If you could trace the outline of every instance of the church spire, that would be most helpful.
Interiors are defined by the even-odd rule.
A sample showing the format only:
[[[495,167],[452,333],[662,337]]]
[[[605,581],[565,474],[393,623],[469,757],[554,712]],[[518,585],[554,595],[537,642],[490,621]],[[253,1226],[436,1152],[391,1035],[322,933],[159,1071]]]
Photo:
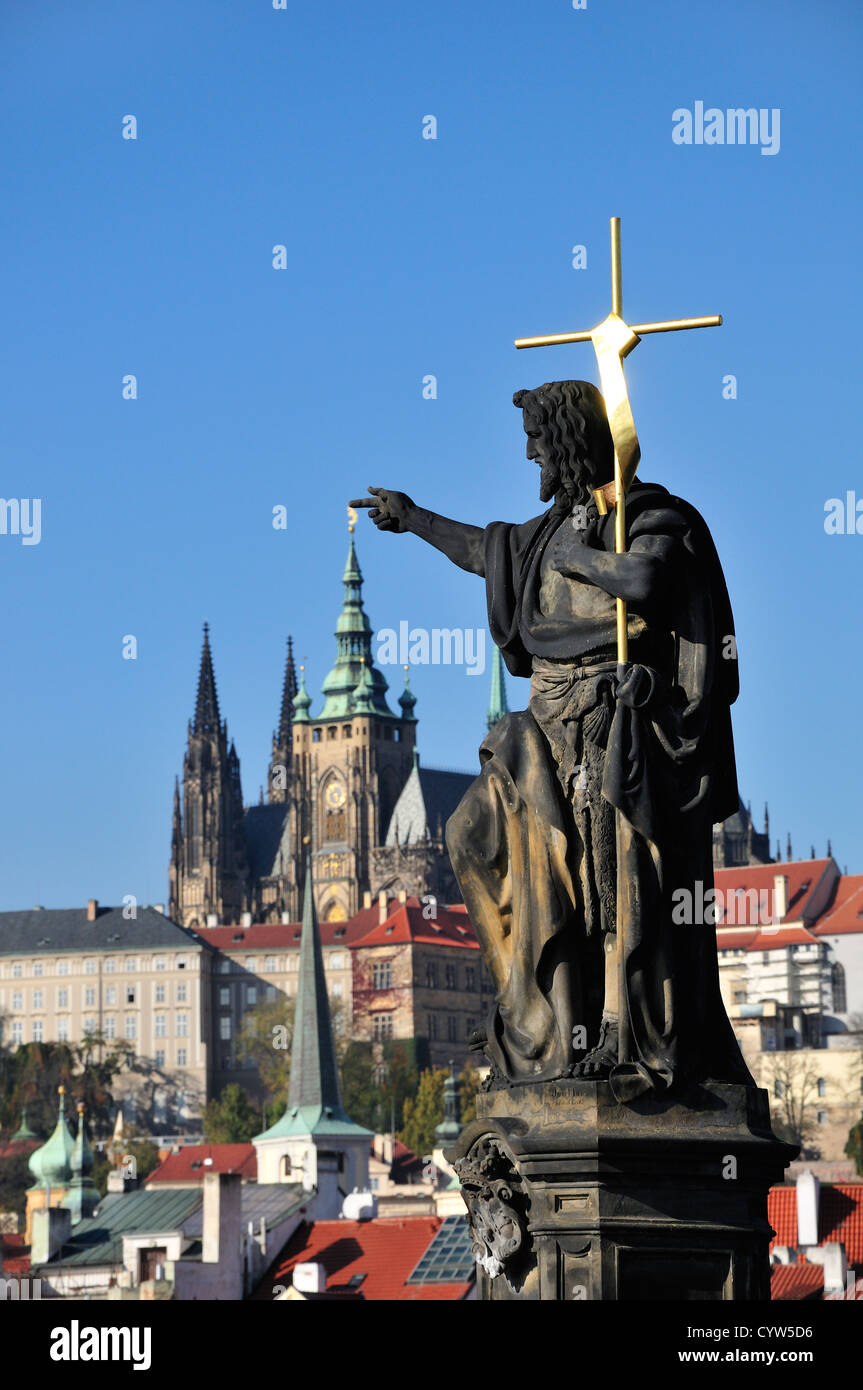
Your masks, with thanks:
[[[322,684],[325,704],[318,718],[323,720],[349,717],[353,711],[352,697],[363,677],[363,668],[368,667],[369,696],[372,713],[391,715],[385,696],[388,685],[381,671],[374,667],[371,648],[372,625],[364,609],[362,594],[363,577],[358,563],[351,524],[348,554],[342,580],[344,591],[343,603],[336,630],[337,652],[336,662]]]
[[[332,1025],[314,897],[310,850],[307,845],[302,924],[294,1027],[292,1044],[288,1104],[289,1110],[318,1110],[317,1118],[346,1119],[342,1107]]]
[[[292,637],[287,638],[287,653],[279,723],[277,737],[279,746],[289,745],[291,734],[291,726],[293,719],[293,702],[298,692],[298,685],[294,661]]]
[[[508,711],[508,704],[504,676],[502,655],[498,646],[493,644],[490,700],[487,715],[487,728],[489,732],[494,726]]]
[[[211,733],[220,733],[220,719],[216,686],[209,640],[209,626],[205,621],[203,629],[204,634],[193,729],[194,734]]]

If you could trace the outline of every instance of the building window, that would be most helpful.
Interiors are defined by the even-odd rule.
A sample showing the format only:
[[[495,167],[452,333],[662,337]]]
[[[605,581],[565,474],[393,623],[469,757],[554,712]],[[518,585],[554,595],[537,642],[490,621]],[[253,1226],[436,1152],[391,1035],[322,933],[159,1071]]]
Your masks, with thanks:
[[[137,957],[127,957],[125,961],[125,970],[128,972],[135,972],[137,969]]]
[[[22,966],[19,962],[12,965],[12,978],[22,978]]]
[[[231,1037],[231,1020],[229,1016],[224,1016],[219,1019],[220,1033],[220,1040],[229,1040]]]
[[[258,969],[258,962],[257,957],[249,957],[246,961],[246,968],[249,973],[257,973]]]
[[[11,1040],[14,1046],[23,1042],[23,1023],[19,1021],[13,1022],[11,1030]]]
[[[232,968],[232,962],[227,958],[221,958],[219,965],[219,969],[220,973],[225,974],[230,973]]]
[[[88,1007],[95,1006],[96,1000],[96,992],[94,987],[87,987],[84,991],[84,1005]]]
[[[817,1093],[819,1098],[822,1098],[826,1096],[827,1088],[826,1080],[822,1077],[817,1078]]]
[[[456,989],[456,968],[454,964],[447,963],[445,969],[446,989]]]
[[[21,1010],[23,1007],[23,991],[15,991],[12,995],[12,1008],[15,1010]]]
[[[164,983],[155,984],[155,1003],[159,1004],[165,1002],[166,998],[166,987]]]
[[[116,1019],[114,1015],[107,1015],[104,1019],[104,1032],[105,1038],[113,1040],[116,1036]]]
[[[116,973],[116,960],[113,958],[107,958],[104,963],[103,970],[104,968],[104,973]]]
[[[322,730],[319,728],[314,728],[312,736],[312,741],[318,744],[321,740]]]
[[[127,1004],[136,1004],[136,986],[132,985],[126,987],[125,998]]]
[[[428,1014],[428,1038],[433,1041],[437,1039],[438,1034],[437,1017],[433,1014]]]
[[[330,955],[327,962],[330,968],[335,971],[343,969],[343,957],[341,952],[337,952]]]
[[[277,967],[276,962],[276,958],[272,956],[267,956],[264,961],[264,969],[265,973],[271,973],[276,971]]]
[[[469,991],[474,991],[476,988],[476,978],[475,969],[472,965],[465,968],[465,988]]]
[[[373,988],[378,989],[388,989],[392,988],[392,964],[390,960],[385,962],[375,962],[373,965]]]
[[[164,972],[166,968],[166,961],[165,957],[156,956],[154,959],[153,965],[156,972]]]
[[[447,1040],[452,1042],[457,1041],[457,1020],[455,1016],[449,1015],[447,1019]]]
[[[425,968],[425,984],[427,988],[436,989],[437,987],[436,965],[432,962],[427,962]]]
[[[176,963],[176,967],[179,971],[187,968],[187,959],[185,956],[177,957]]]
[[[187,1000],[187,987],[185,983],[178,983],[176,987],[176,1002],[181,1003],[185,1003]]]
[[[40,978],[43,974],[43,966],[42,962],[35,962],[33,966],[33,974],[35,978]]]
[[[162,1014],[156,1014],[154,1024],[154,1038],[164,1038],[167,1034],[167,1024],[166,1015]]]
[[[373,1036],[376,1041],[386,1040],[393,1037],[393,1015],[390,1011],[386,1013],[377,1013],[373,1015]]]
[[[57,991],[57,1005],[58,1009],[64,1009],[68,1007],[68,988],[59,988]]]
[[[32,1040],[35,1042],[42,1042],[44,1035],[44,1026],[42,1020],[34,1020],[32,1026]]]
[[[126,1015],[124,1019],[124,1036],[126,1040],[135,1040],[137,1037],[137,1019],[135,1015]]]
[[[224,1007],[230,1005],[230,987],[221,987],[219,991],[219,999],[220,1005]]]
[[[817,1123],[820,1125],[826,1125],[828,1121],[828,1115],[826,1110],[819,1110],[817,1113]]]
[[[156,1066],[161,1068],[165,1066],[165,1051],[161,1049],[156,1049],[154,1058]]]
[[[341,981],[336,981],[332,983],[331,992],[334,999],[342,1000],[343,994],[343,987]]]
[[[177,1037],[186,1037],[188,1034],[188,1015],[184,1012],[178,1012],[175,1017],[175,1032]]]
[[[57,964],[57,975],[62,977],[69,975],[69,963],[65,960],[60,960]],[[15,972],[14,967],[13,969],[13,975]],[[20,967],[19,972],[20,974]]]
[[[83,1031],[84,1036],[95,1033],[96,1029],[96,1019],[92,1016],[85,1016],[83,1020]]]
[[[105,1004],[108,1006],[116,1006],[117,994],[116,986],[105,986]]]
[[[187,1066],[187,1052],[186,1048],[178,1048],[177,1053],[177,1062],[178,1066]]]
[[[247,1005],[255,1005],[257,1001],[257,988],[253,985],[248,985],[246,991],[246,999]]]
[[[96,962],[92,959],[87,959],[84,963],[84,973],[88,975],[92,975],[96,973]]]
[[[57,1035],[58,1041],[65,1042],[69,1040],[69,1021],[67,1017],[58,1018]]]
[[[733,994],[733,1002],[737,1004],[745,1003],[747,995],[745,990],[735,990]]]
[[[838,1013],[847,1013],[847,994],[846,977],[844,968],[839,962],[832,965],[831,977],[833,1000],[833,1012]]]
[[[762,951],[762,962],[765,966],[770,963],[770,951]]]
[[[782,1080],[777,1078],[774,1082],[774,1097],[778,1099],[782,1099],[784,1092],[784,1088]]]
[[[41,1010],[43,1007],[43,990],[39,989],[40,990],[34,990],[33,995],[32,1006],[34,1010]]]

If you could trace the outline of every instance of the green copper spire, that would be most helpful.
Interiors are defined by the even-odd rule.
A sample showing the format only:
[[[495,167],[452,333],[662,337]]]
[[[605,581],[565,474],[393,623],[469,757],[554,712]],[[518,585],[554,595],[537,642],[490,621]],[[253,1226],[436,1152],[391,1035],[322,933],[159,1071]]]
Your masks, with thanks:
[[[351,698],[351,712],[355,714],[368,713],[375,713],[374,692],[370,668],[364,661],[360,678]]]
[[[310,722],[310,716],[309,712],[312,701],[305,684],[305,668],[303,664],[300,668],[300,683],[298,692],[293,700],[293,722]]]
[[[406,721],[411,721],[416,722],[416,717],[414,711],[416,704],[416,697],[411,690],[409,678],[409,665],[404,667],[405,673],[405,685],[403,693],[399,698],[399,702],[402,712],[402,718]]]
[[[368,712],[392,716],[385,699],[387,683],[383,675],[373,664],[371,647],[372,629],[370,621],[363,608],[362,591],[363,578],[358,564],[351,527],[349,550],[343,577],[344,599],[336,630],[337,652],[336,662],[321,686],[326,700],[318,718],[322,720],[350,717],[353,712],[353,696],[363,676],[363,666],[368,667]]]
[[[94,1162],[94,1158],[87,1134],[84,1116],[85,1108],[84,1104],[79,1102],[77,1109],[79,1118],[78,1133],[74,1145],[71,1161],[71,1177],[68,1194],[63,1204],[72,1214],[72,1225],[76,1224],[83,1219],[92,1215],[100,1200],[100,1195],[91,1176]]]
[[[315,905],[310,852],[307,846],[301,939],[287,1110],[279,1121],[254,1140],[288,1137],[295,1134],[339,1133],[367,1133],[349,1119],[342,1107],[333,1033]]]
[[[21,1124],[19,1128],[11,1137],[11,1142],[18,1142],[38,1140],[40,1136],[33,1132],[28,1126],[26,1112],[26,1106],[22,1106],[21,1119]]]
[[[57,1123],[50,1138],[30,1155],[28,1166],[35,1179],[34,1188],[67,1188],[72,1175],[71,1162],[74,1147],[74,1143],[66,1123],[65,1114],[65,1087],[59,1086],[59,1110]]]
[[[493,650],[490,699],[487,717],[487,728],[489,732],[494,726],[508,711],[508,706],[504,676],[503,661],[501,652],[497,645],[493,643]]]

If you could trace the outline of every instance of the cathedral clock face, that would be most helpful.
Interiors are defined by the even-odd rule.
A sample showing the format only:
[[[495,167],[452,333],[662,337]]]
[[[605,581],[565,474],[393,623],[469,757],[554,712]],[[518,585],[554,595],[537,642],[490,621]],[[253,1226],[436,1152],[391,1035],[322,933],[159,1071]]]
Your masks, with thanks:
[[[340,783],[334,782],[327,787],[325,795],[326,804],[331,809],[339,809],[344,806],[346,798],[345,790]]]

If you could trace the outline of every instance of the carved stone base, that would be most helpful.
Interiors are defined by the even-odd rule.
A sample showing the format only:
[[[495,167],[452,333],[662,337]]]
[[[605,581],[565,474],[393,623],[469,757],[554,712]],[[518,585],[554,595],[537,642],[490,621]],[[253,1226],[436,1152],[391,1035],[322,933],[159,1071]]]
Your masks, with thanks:
[[[447,1156],[459,1172],[479,1263],[479,1298],[485,1300],[769,1300],[767,1195],[798,1151],[771,1135],[767,1092],[736,1085],[707,1083],[678,1098],[647,1096],[628,1104],[616,1103],[607,1082],[566,1080],[490,1091],[478,1096],[477,1119],[466,1126]]]

